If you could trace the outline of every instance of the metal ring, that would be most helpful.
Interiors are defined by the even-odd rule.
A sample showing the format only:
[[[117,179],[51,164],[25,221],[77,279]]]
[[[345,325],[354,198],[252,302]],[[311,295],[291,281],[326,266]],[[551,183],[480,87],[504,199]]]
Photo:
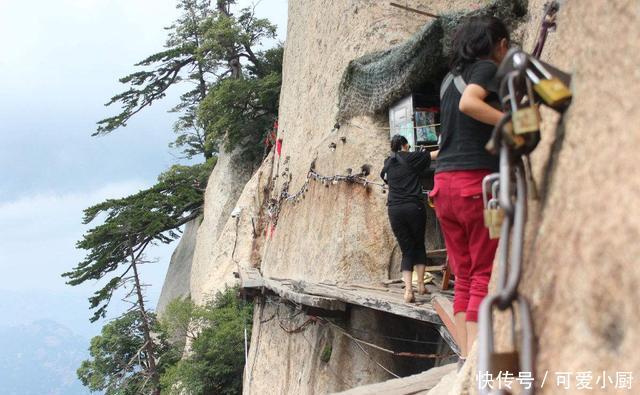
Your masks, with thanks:
[[[481,304],[479,311],[478,332],[478,378],[484,377],[493,371],[491,361],[491,357],[495,349],[494,345],[493,326],[493,316],[494,306],[501,310],[506,310],[513,306],[513,302],[505,309],[500,308],[498,295],[492,295],[485,298]],[[532,378],[535,377],[534,345],[533,326],[529,303],[524,296],[518,295],[514,302],[518,303],[518,316],[520,323],[521,333],[520,346],[518,350],[519,362],[519,372],[530,372]],[[478,390],[481,395],[492,395],[509,392],[505,390],[494,390],[480,386],[480,381],[478,381]],[[535,387],[532,382],[531,388],[523,388],[523,395],[533,395],[535,392]],[[512,331],[516,324],[516,316],[512,310]]]
[[[512,247],[510,253],[508,269],[508,275],[504,284],[504,288],[498,293],[500,306],[503,310],[507,306],[517,297],[518,287],[521,278],[522,270],[524,235],[526,216],[526,199],[527,195],[526,190],[526,182],[522,162],[520,161],[515,168],[516,188],[516,196],[515,211],[513,216],[512,235]],[[505,258],[502,253],[500,258]]]

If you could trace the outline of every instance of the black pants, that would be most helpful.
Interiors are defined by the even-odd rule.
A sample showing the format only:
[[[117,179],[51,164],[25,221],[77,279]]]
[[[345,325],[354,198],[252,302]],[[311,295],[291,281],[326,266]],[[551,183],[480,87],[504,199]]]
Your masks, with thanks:
[[[426,218],[425,206],[421,203],[416,202],[414,203],[406,203],[388,207],[388,214],[392,230],[399,244],[402,254],[401,271],[412,271],[414,265],[425,265],[427,260],[424,240],[425,236]]]

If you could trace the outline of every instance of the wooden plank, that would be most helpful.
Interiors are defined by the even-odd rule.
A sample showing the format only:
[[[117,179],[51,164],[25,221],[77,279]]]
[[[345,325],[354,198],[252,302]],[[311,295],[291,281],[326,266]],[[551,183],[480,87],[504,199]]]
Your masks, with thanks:
[[[257,269],[243,267],[238,274],[241,281],[241,286],[244,290],[265,288],[273,292],[282,298],[304,306],[330,311],[346,311],[346,304],[353,304],[393,314],[440,325],[443,323],[430,301],[431,295],[417,295],[417,302],[410,304],[405,303],[402,298],[402,293],[394,289],[355,284],[349,284],[352,288],[348,288],[327,284],[314,284],[301,281],[286,279],[264,278]],[[427,284],[432,294],[435,287]]]
[[[447,329],[454,339],[456,344],[460,344],[459,340],[457,339],[457,335],[452,302],[448,299],[441,296],[435,296],[432,301],[432,303],[437,313]]]
[[[417,296],[419,302],[424,302],[421,304],[408,304],[403,301],[401,295],[394,293],[374,291],[372,290],[353,290],[343,289],[326,285],[312,284],[301,282],[300,286],[303,288],[305,293],[336,299],[346,303],[353,304],[386,312],[397,315],[441,325],[442,321],[428,299],[429,295],[423,296]]]
[[[435,258],[444,259],[447,257],[447,253],[446,249],[438,249],[436,250],[430,250],[426,252],[427,258]]]
[[[353,287],[379,291],[384,292],[388,292],[390,288],[379,287],[365,284],[351,283],[350,284],[346,284],[347,287]]]
[[[240,281],[240,287],[244,289],[253,288],[260,288],[264,285],[262,276],[260,272],[257,268],[249,267],[239,267],[238,273]]]
[[[457,369],[457,364],[450,364],[439,367],[436,367],[415,375],[402,378],[394,379],[382,382],[353,388],[343,392],[336,393],[333,395],[405,395],[421,393],[429,390],[435,387],[445,375],[449,374]]]
[[[449,288],[449,284],[451,273],[451,269],[448,263],[448,258],[443,267],[443,277],[441,287],[442,290],[448,290]]]
[[[288,285],[284,284],[280,281],[267,278],[263,278],[264,286],[283,298],[302,305],[328,310],[346,311],[346,307],[345,303],[334,298],[304,293],[294,289],[294,285]]]
[[[435,265],[433,266],[426,266],[425,268],[425,272],[442,272],[443,268],[443,265]],[[403,279],[401,278],[397,278],[393,279],[383,280],[381,283],[384,285],[389,285],[394,284],[403,283]]]

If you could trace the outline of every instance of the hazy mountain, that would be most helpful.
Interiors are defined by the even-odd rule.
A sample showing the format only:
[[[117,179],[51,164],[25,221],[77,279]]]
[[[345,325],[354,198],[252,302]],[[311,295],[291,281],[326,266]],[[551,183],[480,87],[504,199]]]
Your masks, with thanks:
[[[88,394],[89,392],[78,380],[75,372],[82,360],[87,358],[89,339],[74,334],[70,329],[54,321],[48,320],[40,320],[27,325],[7,327],[0,327],[0,393],[7,395],[65,395]]]

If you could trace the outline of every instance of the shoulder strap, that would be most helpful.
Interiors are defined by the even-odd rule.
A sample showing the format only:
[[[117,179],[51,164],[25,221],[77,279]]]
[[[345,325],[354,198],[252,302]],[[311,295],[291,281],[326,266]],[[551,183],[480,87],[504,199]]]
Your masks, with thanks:
[[[462,76],[460,75],[454,76],[450,71],[445,77],[441,85],[440,94],[440,100],[442,100],[446,91],[453,82],[458,92],[462,95],[467,85]]]

